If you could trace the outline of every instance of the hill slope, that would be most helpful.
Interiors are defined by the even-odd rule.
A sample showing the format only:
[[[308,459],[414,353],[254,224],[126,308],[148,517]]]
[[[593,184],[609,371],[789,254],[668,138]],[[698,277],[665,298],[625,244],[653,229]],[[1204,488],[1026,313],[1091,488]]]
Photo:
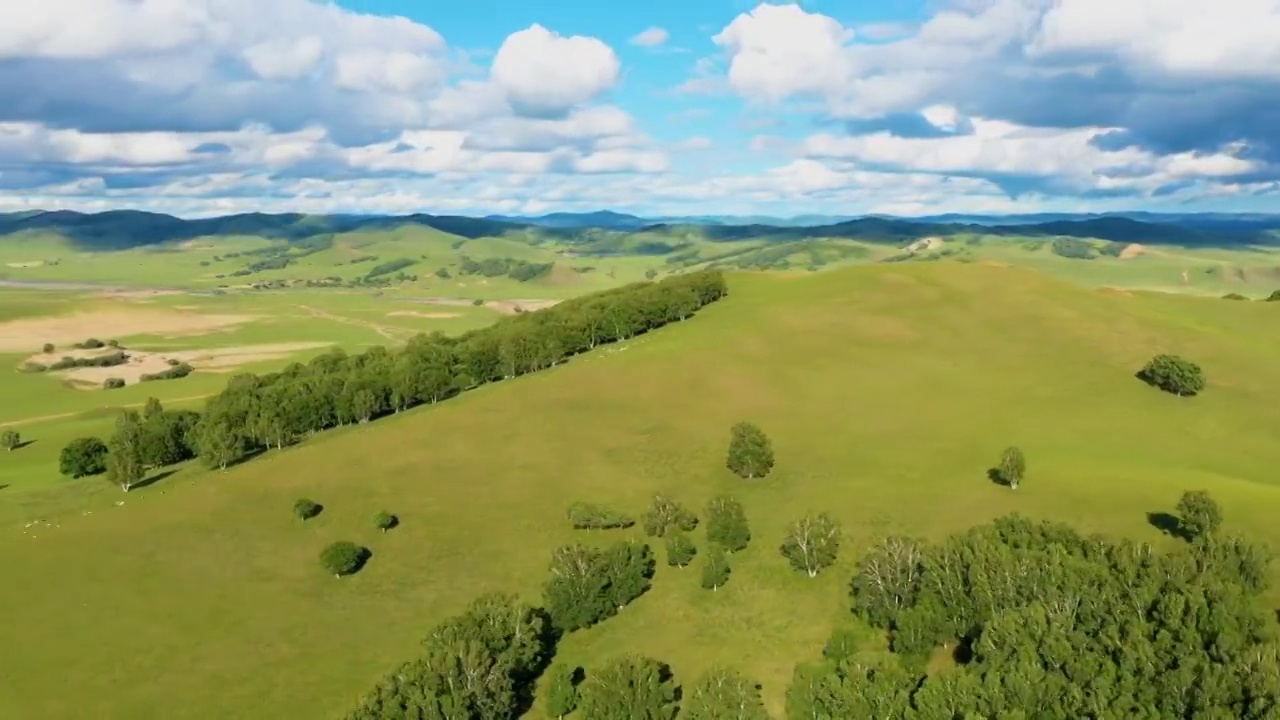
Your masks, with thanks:
[[[699,589],[696,570],[659,569],[652,591],[600,627],[570,636],[561,649],[567,662],[592,664],[617,652],[636,650],[670,661],[678,678],[688,680],[715,661],[737,665],[763,683],[766,700],[778,712],[795,663],[816,657],[831,628],[848,616],[847,586],[858,548],[888,532],[935,537],[1010,512],[1066,520],[1083,528],[1168,543],[1146,521],[1146,512],[1167,511],[1184,489],[1208,488],[1225,508],[1227,528],[1274,541],[1280,501],[1271,391],[1280,381],[1277,304],[1093,292],[1010,267],[930,264],[856,268],[806,276],[732,275],[729,297],[690,320],[554,368],[364,427],[344,430],[219,474],[188,468],[157,486],[62,517],[34,538],[4,527],[0,555],[6,575],[0,675],[11,680],[0,716],[129,718],[332,717],[417,648],[424,631],[483,591],[510,590],[536,600],[552,549],[571,540],[606,542],[614,534],[573,534],[563,517],[569,502],[586,499],[639,513],[656,490],[698,508],[717,491],[740,496],[754,529],[751,547],[734,559],[731,583],[715,594]],[[848,538],[837,567],[813,580],[789,569],[777,550],[787,523],[809,510],[827,510],[843,522]],[[741,482],[722,467],[729,425],[744,418],[759,423],[773,439],[779,465],[765,481]],[[1183,354],[1205,365],[1210,385],[1202,397],[1182,400],[1154,391],[1131,377],[1144,360],[1162,350]],[[316,566],[318,549],[336,538],[360,541],[374,549],[374,559],[361,574],[337,582]],[[988,482],[984,472],[1009,443],[1027,451],[1029,476],[1016,494]],[[327,506],[322,516],[301,526],[288,512],[294,499],[306,495]],[[383,508],[399,514],[404,525],[382,536],[370,521]]]

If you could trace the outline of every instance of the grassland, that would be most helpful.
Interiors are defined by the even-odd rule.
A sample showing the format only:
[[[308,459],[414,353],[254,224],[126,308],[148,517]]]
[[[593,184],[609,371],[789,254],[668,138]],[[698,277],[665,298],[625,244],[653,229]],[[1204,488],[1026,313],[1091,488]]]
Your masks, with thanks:
[[[1170,543],[1145,521],[1147,512],[1168,511],[1184,489],[1208,488],[1224,507],[1229,528],[1275,544],[1280,500],[1271,390],[1279,383],[1280,304],[1231,302],[1185,294],[1102,291],[1051,277],[1055,270],[1143,260],[1044,258],[1039,271],[1001,265],[980,242],[970,248],[977,262],[907,262],[813,273],[746,273],[731,275],[730,296],[693,319],[545,371],[362,427],[339,430],[219,474],[188,465],[156,484],[123,496],[100,480],[57,481],[47,458],[61,437],[90,431],[107,418],[83,415],[25,431],[36,444],[0,457],[0,485],[30,473],[48,486],[41,492],[0,492],[0,605],[6,620],[0,627],[0,717],[205,718],[312,718],[337,716],[381,675],[412,655],[429,626],[484,591],[511,590],[535,600],[553,548],[584,535],[569,530],[563,514],[570,501],[585,499],[639,512],[657,490],[698,507],[716,492],[733,491],[745,505],[755,534],[726,588],[712,594],[697,587],[697,569],[659,568],[654,589],[612,620],[568,639],[560,650],[568,661],[591,665],[616,652],[635,649],[665,660],[686,680],[716,661],[736,665],[763,683],[767,702],[778,712],[795,662],[815,657],[831,628],[847,619],[847,583],[859,548],[890,531],[934,538],[1009,512],[1069,521],[1084,529]],[[838,567],[812,580],[789,569],[777,551],[786,523],[809,510],[827,510],[843,522],[848,538]],[[722,467],[727,428],[742,418],[758,422],[773,438],[779,465],[765,481],[742,482]],[[1131,376],[1152,354],[1181,353],[1205,366],[1210,387],[1200,398],[1180,399],[1152,390]],[[338,582],[317,569],[315,555],[333,539],[353,539],[372,547],[375,557],[362,573]],[[989,483],[984,472],[1009,443],[1021,446],[1029,457],[1029,477],[1016,493]],[[303,494],[326,505],[325,513],[303,527],[289,508]],[[378,334],[344,322],[331,325],[350,345],[374,341]],[[382,536],[370,521],[383,508],[399,514],[404,525]],[[234,342],[284,333],[280,327],[242,325]],[[334,297],[350,317],[384,299]],[[299,305],[291,292],[235,300]],[[195,376],[163,385],[176,398]],[[172,295],[155,303],[197,302]]]

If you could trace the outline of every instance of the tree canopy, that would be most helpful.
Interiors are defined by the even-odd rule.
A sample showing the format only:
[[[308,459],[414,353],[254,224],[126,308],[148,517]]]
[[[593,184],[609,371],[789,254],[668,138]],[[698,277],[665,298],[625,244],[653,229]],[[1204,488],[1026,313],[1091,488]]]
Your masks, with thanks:
[[[762,478],[768,475],[774,464],[774,456],[770,440],[760,428],[753,424],[740,421],[731,428],[726,465],[728,469],[743,478]]]
[[[635,655],[624,655],[608,662],[595,671],[589,671],[584,684],[579,712],[583,720],[672,720],[677,712],[676,690],[670,669],[665,664],[651,658]]]
[[[59,460],[60,474],[76,478],[104,473],[107,468],[106,461],[108,453],[107,445],[98,437],[84,437],[73,440],[62,449]]]
[[[1175,355],[1161,354],[1151,359],[1139,372],[1138,376],[1150,385],[1179,396],[1193,396],[1203,391],[1206,385],[1205,377],[1200,366],[1195,363]]]

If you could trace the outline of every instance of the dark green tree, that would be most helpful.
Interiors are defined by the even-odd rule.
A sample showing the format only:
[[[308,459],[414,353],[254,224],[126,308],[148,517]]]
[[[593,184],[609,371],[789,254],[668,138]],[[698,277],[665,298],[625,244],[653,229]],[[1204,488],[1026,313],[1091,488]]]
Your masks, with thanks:
[[[385,533],[388,529],[392,529],[398,525],[398,516],[385,511],[377,513],[374,519],[374,523],[376,527]]]
[[[126,410],[118,417],[115,431],[107,443],[106,474],[109,481],[117,485],[125,492],[129,492],[131,488],[145,477],[147,468],[145,460],[149,439],[137,411]]]
[[[1023,453],[1018,447],[1008,447],[1002,453],[996,471],[999,480],[1015,491],[1026,474],[1026,461]]]
[[[578,544],[562,546],[553,553],[549,579],[544,587],[544,605],[556,629],[567,632],[591,626],[615,614],[621,608],[649,589],[655,565],[649,545],[624,541],[602,550]]]
[[[696,554],[696,547],[693,541],[686,533],[677,530],[667,534],[665,542],[668,565],[675,567],[685,567],[692,561]]]
[[[643,528],[646,534],[653,537],[662,537],[671,529],[676,529],[687,532],[692,530],[696,527],[698,520],[694,514],[669,497],[659,494],[654,497],[650,508],[642,517]]]
[[[577,683],[578,668],[560,663],[552,665],[547,672],[548,680],[547,711],[548,715],[561,719],[576,709],[579,701],[579,695]]]
[[[676,688],[669,666],[651,658],[635,655],[625,655],[611,660],[594,672],[588,672],[582,691],[582,700],[579,711],[583,720],[674,720],[677,711]]]
[[[686,694],[681,716],[682,720],[770,720],[762,700],[759,685],[749,680],[741,674],[728,668],[716,667],[703,674],[693,685],[691,690]]]
[[[308,498],[301,498],[296,500],[293,506],[293,511],[296,517],[304,521],[311,519],[319,515],[323,511],[323,506]]]
[[[106,390],[120,389],[126,386],[125,380],[121,378],[107,378],[103,383],[103,388]]]
[[[100,439],[95,437],[86,437],[73,440],[61,450],[59,466],[61,474],[75,478],[100,474],[107,470],[106,461],[108,453],[107,445]]]
[[[825,513],[808,515],[791,524],[781,548],[781,552],[795,569],[806,572],[810,578],[816,577],[820,571],[832,565],[835,561],[841,539],[841,529],[839,523]]]
[[[0,447],[4,447],[7,451],[11,451],[18,447],[21,443],[21,437],[19,432],[11,429],[0,432]]]
[[[337,577],[357,572],[365,563],[371,554],[368,549],[348,541],[338,541],[329,545],[321,552],[320,559],[321,565],[330,573]]]
[[[1138,374],[1141,379],[1151,385],[1167,392],[1180,396],[1193,396],[1203,391],[1206,383],[1202,369],[1199,365],[1175,355],[1159,354],[1149,361]]]
[[[729,470],[744,478],[766,477],[774,465],[774,456],[770,440],[759,427],[744,421],[732,426],[726,464]]]
[[[54,343],[44,343],[42,350],[44,354],[52,354],[56,349]]]
[[[1197,541],[1206,541],[1211,539],[1220,527],[1223,519],[1220,507],[1205,490],[1184,492],[1176,506],[1180,526],[1190,539]]]
[[[722,495],[712,499],[707,508],[706,534],[708,542],[718,544],[730,552],[737,552],[746,548],[751,538],[750,528],[741,503],[730,496]]]
[[[711,589],[715,592],[721,586],[727,583],[731,572],[726,551],[717,543],[711,543],[707,549],[702,567],[701,586],[705,589]]]

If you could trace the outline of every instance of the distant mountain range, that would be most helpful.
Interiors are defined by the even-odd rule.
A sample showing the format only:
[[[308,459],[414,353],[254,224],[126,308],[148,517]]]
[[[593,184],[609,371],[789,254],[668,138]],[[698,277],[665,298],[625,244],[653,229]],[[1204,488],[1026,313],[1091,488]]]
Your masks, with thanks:
[[[1161,214],[1140,212],[1100,214],[1045,214],[1001,216],[948,214],[922,218],[813,216],[789,218],[704,216],[647,218],[604,210],[590,213],[556,213],[534,217],[514,216],[471,217],[421,214],[398,216],[273,214],[252,213],[192,220],[131,209],[88,214],[71,211],[32,211],[0,214],[0,237],[17,233],[46,232],[59,234],[88,249],[124,248],[199,238],[235,235],[290,240],[342,232],[385,230],[414,224],[470,239],[533,232],[570,243],[592,231],[627,233],[686,233],[694,230],[710,240],[762,239],[784,241],[813,238],[852,238],[873,242],[908,242],[925,237],[973,233],[1007,236],[1063,236],[1138,243],[1195,246],[1228,246],[1248,244],[1280,244],[1280,215],[1238,214]]]

